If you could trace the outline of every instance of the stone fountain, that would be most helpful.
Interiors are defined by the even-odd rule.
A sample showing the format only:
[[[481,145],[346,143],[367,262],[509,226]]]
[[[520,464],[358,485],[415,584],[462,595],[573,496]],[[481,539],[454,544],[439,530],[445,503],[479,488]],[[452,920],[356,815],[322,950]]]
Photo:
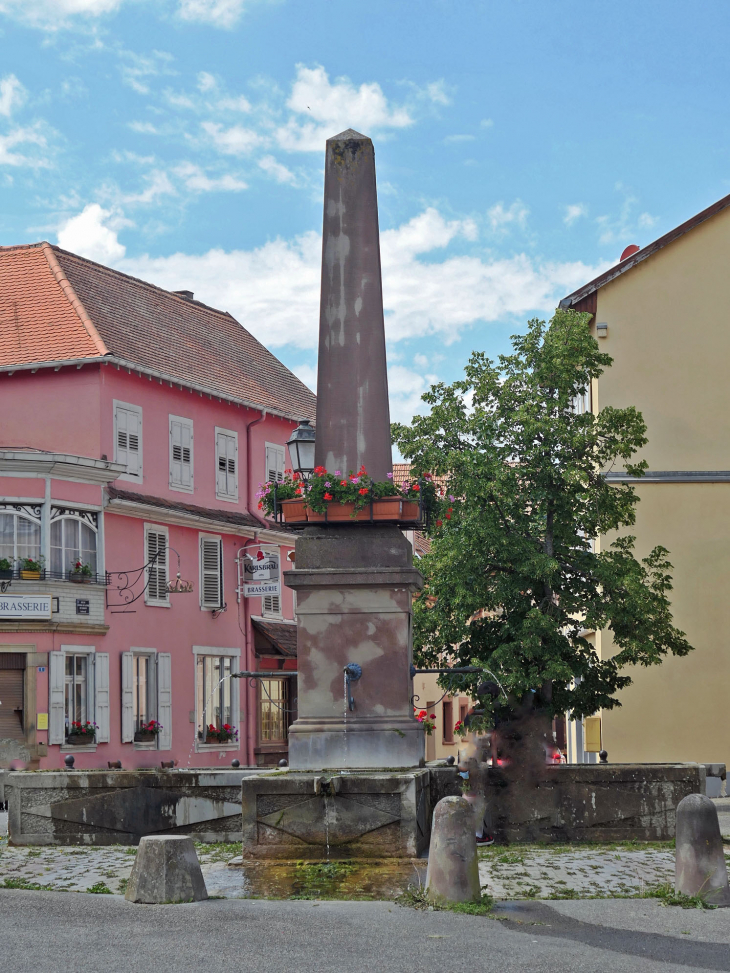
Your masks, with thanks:
[[[427,843],[430,817],[429,771],[424,769],[424,733],[412,714],[411,619],[413,594],[424,582],[412,564],[412,549],[397,524],[343,524],[308,525],[296,542],[295,569],[284,573],[286,584],[297,592],[298,660],[298,717],[289,730],[289,770],[243,780],[243,856],[285,858],[416,856]],[[373,479],[385,481],[392,468],[374,149],[371,139],[349,129],[326,142],[316,438],[316,464],[345,475],[364,466]]]

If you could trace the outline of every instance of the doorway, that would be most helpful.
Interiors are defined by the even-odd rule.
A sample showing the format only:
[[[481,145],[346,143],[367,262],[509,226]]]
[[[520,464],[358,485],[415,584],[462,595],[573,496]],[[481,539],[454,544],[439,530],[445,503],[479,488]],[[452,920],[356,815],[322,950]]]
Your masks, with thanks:
[[[2,652],[0,656],[0,739],[24,742],[26,738],[25,686],[26,653],[10,653]]]

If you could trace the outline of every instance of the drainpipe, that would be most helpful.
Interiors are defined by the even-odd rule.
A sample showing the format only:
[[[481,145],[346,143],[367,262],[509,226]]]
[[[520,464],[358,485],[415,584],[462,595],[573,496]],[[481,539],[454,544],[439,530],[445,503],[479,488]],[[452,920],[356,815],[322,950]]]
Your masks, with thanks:
[[[251,503],[251,498],[256,496],[253,487],[251,473],[251,435],[250,431],[252,427],[264,421],[267,414],[266,410],[262,410],[261,416],[257,419],[253,420],[247,424],[246,429],[246,508],[249,513],[264,526],[268,528],[271,525],[252,508],[256,505]]]

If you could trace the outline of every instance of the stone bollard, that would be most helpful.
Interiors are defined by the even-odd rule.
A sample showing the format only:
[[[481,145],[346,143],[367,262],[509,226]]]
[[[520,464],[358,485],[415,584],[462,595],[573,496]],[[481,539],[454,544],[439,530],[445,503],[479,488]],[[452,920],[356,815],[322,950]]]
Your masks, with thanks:
[[[124,898],[131,902],[153,904],[188,902],[208,899],[207,891],[192,839],[187,836],[145,836],[141,839]]]
[[[481,900],[473,808],[465,798],[458,796],[450,796],[439,801],[434,811],[426,883],[426,891],[429,897],[435,900],[454,902],[469,902]]]
[[[691,794],[682,799],[677,807],[676,816],[676,842],[675,891],[691,896],[701,896],[706,902],[718,906],[730,906],[730,892],[717,811],[712,801],[703,794]]]

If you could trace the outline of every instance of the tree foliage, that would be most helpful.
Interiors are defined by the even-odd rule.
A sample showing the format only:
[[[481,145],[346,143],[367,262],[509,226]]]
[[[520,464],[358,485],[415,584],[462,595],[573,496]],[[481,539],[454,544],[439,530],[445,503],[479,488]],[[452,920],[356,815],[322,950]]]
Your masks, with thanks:
[[[609,483],[605,475],[619,463],[632,476],[641,476],[647,464],[631,460],[647,441],[645,423],[636,408],[603,408],[597,416],[575,406],[612,361],[589,333],[589,315],[559,309],[549,323],[531,320],[526,335],[513,337],[513,353],[493,362],[480,352],[472,353],[462,381],[435,385],[424,396],[431,413],[414,417],[411,426],[393,425],[394,439],[416,472],[447,476],[447,493],[432,531],[432,549],[420,562],[427,584],[415,603],[414,636],[416,656],[422,665],[484,665],[495,674],[513,703],[520,704],[533,691],[536,706],[555,715],[570,710],[576,718],[619,705],[615,693],[630,684],[625,666],[659,664],[668,653],[684,656],[692,649],[682,633],[673,626],[668,595],[672,588],[667,549],[657,546],[642,560],[634,556],[634,537],[626,533],[598,551],[594,541],[635,523],[636,491],[628,484]],[[584,633],[607,628],[613,635],[614,655],[601,659]]]

